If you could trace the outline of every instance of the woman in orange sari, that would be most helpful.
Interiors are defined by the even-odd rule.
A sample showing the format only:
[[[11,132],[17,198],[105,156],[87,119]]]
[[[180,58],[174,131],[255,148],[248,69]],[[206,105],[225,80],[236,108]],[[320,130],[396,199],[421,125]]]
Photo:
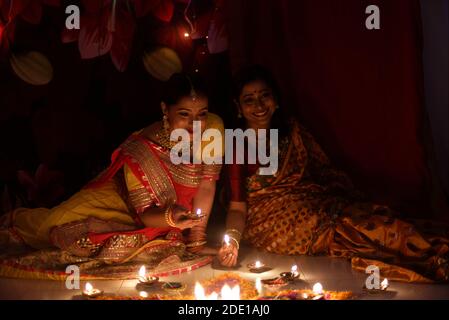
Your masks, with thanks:
[[[236,76],[236,100],[241,118],[245,121],[247,128],[258,129],[279,128],[279,170],[273,175],[258,175],[259,165],[229,165],[228,170],[230,197],[227,221],[227,233],[232,241],[230,246],[223,246],[219,253],[219,259],[224,266],[236,265],[240,237],[254,246],[270,252],[288,255],[326,255],[351,259],[353,268],[364,272],[368,265],[378,265],[381,275],[393,280],[427,282],[434,280],[449,281],[449,239],[447,230],[432,235],[419,226],[397,218],[397,214],[386,207],[363,201],[362,196],[357,192],[346,174],[332,167],[328,158],[309,132],[294,121],[287,126],[277,123],[279,94],[274,78],[262,67],[253,67],[243,70]]]
[[[162,104],[163,121],[155,123],[133,134],[113,152],[111,165],[79,192],[55,208],[50,209],[42,208],[32,209],[20,208],[8,214],[3,223],[2,241],[9,249],[22,243],[25,247],[41,250],[2,259],[0,263],[0,276],[61,279],[68,275],[60,272],[69,264],[78,264],[85,276],[118,277],[135,273],[138,264],[146,264],[151,269],[159,267],[160,271],[187,269],[210,262],[193,254],[204,250],[206,242],[205,231],[215,192],[215,184],[221,169],[219,165],[191,164],[174,165],[170,158],[170,149],[176,142],[170,141],[170,132],[175,129],[186,129],[192,138],[192,121],[200,121],[202,130],[209,128],[223,129],[221,118],[208,113],[208,101],[204,86],[196,79],[183,74],[174,74],[167,83]],[[191,214],[201,208],[202,218]],[[197,157],[198,153],[190,156]]]

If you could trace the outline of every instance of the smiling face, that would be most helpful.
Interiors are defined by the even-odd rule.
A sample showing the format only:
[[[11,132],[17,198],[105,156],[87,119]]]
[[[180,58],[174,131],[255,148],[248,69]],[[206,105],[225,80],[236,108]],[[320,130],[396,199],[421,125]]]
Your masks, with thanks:
[[[189,132],[192,138],[193,132],[193,121],[201,121],[201,129],[203,133],[206,127],[206,121],[208,113],[208,101],[207,97],[200,95],[193,99],[189,96],[183,97],[176,102],[178,103],[168,106],[164,103],[161,104],[163,114],[167,116],[170,127],[170,131],[177,129],[185,129]]]
[[[262,80],[255,80],[245,85],[242,90],[239,97],[239,108],[249,128],[258,129],[269,128],[272,117],[276,109],[277,102],[273,94],[273,90]]]

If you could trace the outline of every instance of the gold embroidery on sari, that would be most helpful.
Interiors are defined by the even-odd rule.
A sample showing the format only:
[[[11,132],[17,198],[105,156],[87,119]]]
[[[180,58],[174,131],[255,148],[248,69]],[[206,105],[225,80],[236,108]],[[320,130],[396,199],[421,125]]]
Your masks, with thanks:
[[[131,204],[136,210],[137,212],[141,212],[152,205],[155,201],[156,200],[154,195],[147,190],[144,186],[129,191],[129,200]]]
[[[179,184],[190,187],[198,187],[201,180],[201,175],[202,165],[187,165],[185,164],[181,165],[177,165],[173,164],[171,160],[169,151],[161,151],[157,150],[159,151],[159,155],[161,159],[167,167],[172,175],[174,181]]]
[[[142,179],[150,185],[155,197],[156,201],[159,206],[164,206],[169,203],[175,203],[177,199],[176,191],[170,178],[167,174],[167,170],[163,166],[155,154],[142,141],[131,139],[124,142],[122,146],[124,154],[129,156],[132,158],[132,162],[138,163],[142,171]]]

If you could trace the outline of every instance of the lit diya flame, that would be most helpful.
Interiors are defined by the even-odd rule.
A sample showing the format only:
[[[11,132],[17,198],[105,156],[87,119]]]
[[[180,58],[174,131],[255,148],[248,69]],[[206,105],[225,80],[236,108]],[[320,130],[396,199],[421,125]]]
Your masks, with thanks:
[[[92,293],[93,291],[93,287],[90,283],[86,283],[85,288],[85,292],[88,293]]]
[[[293,277],[297,277],[298,275],[298,271],[297,271],[298,269],[297,265],[293,265],[291,269],[291,272]]]
[[[265,272],[272,269],[266,267],[266,265],[258,260],[253,263],[248,264],[247,267],[248,267],[250,272],[255,273],[260,273]]]
[[[194,293],[196,301],[197,300],[218,300],[218,294],[215,292],[208,296],[206,296],[204,288],[202,287],[200,283],[197,282],[195,285]]]
[[[385,290],[389,287],[389,283],[387,278],[385,278],[381,283],[381,290]]]
[[[226,284],[225,284],[222,289],[221,292],[221,299],[224,300],[240,300],[240,288],[238,285],[232,288],[232,289]]]
[[[227,247],[228,246],[230,245],[230,239],[229,235],[225,234],[224,237],[224,241]]]
[[[145,266],[141,266],[141,268],[140,268],[138,273],[139,277],[139,280],[143,282],[146,282],[146,270]]]
[[[314,294],[319,295],[323,294],[323,285],[322,287],[321,283],[316,283],[315,285],[314,283],[313,289],[312,289],[314,293]]]
[[[83,290],[83,295],[90,297],[96,297],[102,294],[104,292],[100,290],[93,287],[90,283],[86,283],[85,288],[84,292]]]
[[[138,273],[138,278],[139,282],[146,284],[151,284],[159,280],[159,278],[151,276],[147,276],[147,274],[145,266],[141,266]]]
[[[195,285],[194,291],[195,299],[198,300],[206,300],[205,292],[203,287],[202,287],[200,283],[197,282]]]
[[[148,296],[149,296],[147,292],[143,291],[141,291],[140,293],[139,291],[139,296],[143,298],[148,298]]]
[[[227,284],[226,284],[222,287],[220,296],[221,300],[240,300],[240,288],[238,285],[231,289]],[[194,293],[196,301],[197,300],[218,300],[219,298],[219,294],[215,292],[207,296],[204,289],[201,284],[197,282],[195,285]]]

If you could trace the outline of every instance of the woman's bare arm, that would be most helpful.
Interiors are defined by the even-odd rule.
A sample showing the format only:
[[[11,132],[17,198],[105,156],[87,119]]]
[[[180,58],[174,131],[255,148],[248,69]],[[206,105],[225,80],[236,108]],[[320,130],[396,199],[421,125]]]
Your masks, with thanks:
[[[245,227],[246,221],[247,210],[247,206],[246,202],[241,202],[231,201],[229,205],[226,222],[226,228],[227,230],[231,229],[235,229],[239,231],[241,233],[243,233]]]

